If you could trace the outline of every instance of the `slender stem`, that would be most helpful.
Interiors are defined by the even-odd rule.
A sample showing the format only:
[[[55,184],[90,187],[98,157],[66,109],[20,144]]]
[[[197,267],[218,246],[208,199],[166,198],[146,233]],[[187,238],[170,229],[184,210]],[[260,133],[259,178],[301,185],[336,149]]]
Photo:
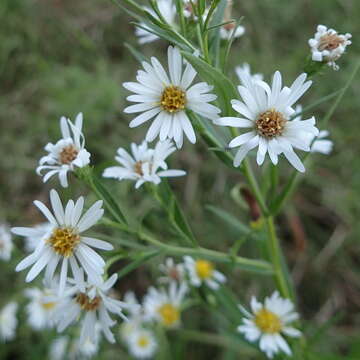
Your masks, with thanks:
[[[274,275],[277,286],[282,296],[289,299],[294,300],[294,293],[292,289],[290,289],[290,283],[285,277],[284,265],[282,261],[282,253],[278,238],[276,232],[273,217],[269,216],[266,220],[268,232],[268,245],[271,261],[273,265],[274,271]]]
[[[133,235],[146,242],[158,248],[163,249],[165,253],[169,255],[180,256],[191,255],[189,256],[201,257],[218,262],[237,265],[245,270],[268,274],[273,274],[273,270],[272,265],[265,261],[250,259],[225,253],[201,247],[193,248],[182,247],[163,243],[155,238],[151,235],[140,230],[126,229],[115,221],[107,221],[107,225],[112,226]]]
[[[268,209],[258,183],[254,175],[250,164],[248,160],[249,159],[244,159],[243,164],[244,175],[245,175],[253,192],[256,199],[261,209],[264,216],[267,216],[268,212]]]

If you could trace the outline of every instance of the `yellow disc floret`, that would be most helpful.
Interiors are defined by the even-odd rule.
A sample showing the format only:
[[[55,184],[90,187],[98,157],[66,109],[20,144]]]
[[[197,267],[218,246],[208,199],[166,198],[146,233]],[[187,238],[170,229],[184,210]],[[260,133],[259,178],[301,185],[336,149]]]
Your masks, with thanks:
[[[64,228],[55,228],[51,236],[47,241],[52,247],[55,252],[65,257],[68,257],[72,255],[75,248],[80,242],[80,237],[75,230],[71,228],[66,227]]]
[[[214,269],[214,265],[210,262],[205,260],[198,260],[195,262],[195,266],[196,272],[199,278],[202,280],[208,279],[212,277]]]
[[[170,327],[174,325],[179,321],[180,317],[180,313],[179,309],[172,304],[168,303],[167,303],[165,304],[164,304],[158,308],[158,312],[160,316],[162,324],[168,327]]]
[[[273,138],[282,134],[286,121],[287,121],[282,114],[274,109],[270,109],[260,114],[257,119],[255,123],[255,127],[260,136],[267,138]]]
[[[179,111],[184,110],[186,103],[186,94],[181,88],[177,86],[172,85],[167,87],[166,87],[162,94],[160,102],[161,105],[164,110],[170,113],[174,113]]]
[[[78,293],[76,296],[75,300],[80,306],[82,310],[89,311],[94,311],[99,308],[99,307],[101,303],[101,298],[98,296],[96,296],[92,299],[91,299],[84,293]]]
[[[149,344],[150,342],[148,337],[141,335],[143,336],[139,336],[138,340],[137,338],[137,343],[139,347],[144,348],[146,348]]]
[[[262,332],[270,334],[278,333],[281,331],[282,327],[282,323],[278,315],[266,309],[267,308],[262,308],[261,310],[256,313],[254,321],[256,325]]]

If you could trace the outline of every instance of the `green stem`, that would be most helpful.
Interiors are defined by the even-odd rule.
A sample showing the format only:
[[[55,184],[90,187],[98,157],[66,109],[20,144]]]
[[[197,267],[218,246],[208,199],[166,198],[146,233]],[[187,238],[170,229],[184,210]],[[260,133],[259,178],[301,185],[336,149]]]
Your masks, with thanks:
[[[133,235],[146,242],[154,246],[163,250],[165,254],[176,256],[183,256],[188,255],[203,258],[217,262],[237,265],[246,271],[250,271],[267,274],[273,274],[273,268],[268,262],[264,261],[251,259],[231,255],[222,252],[204,248],[201,247],[193,248],[182,247],[163,243],[152,236],[151,235],[140,230],[126,229],[116,222],[111,221],[107,221],[107,224]]]
[[[285,266],[286,266],[283,261],[283,257],[280,245],[279,240],[276,233],[273,216],[272,218],[271,216],[266,219],[267,228],[268,232],[268,248],[271,261],[273,265],[274,271],[274,275],[277,286],[282,296],[289,299],[294,300],[294,292],[291,288],[291,282],[285,276],[287,273]]]

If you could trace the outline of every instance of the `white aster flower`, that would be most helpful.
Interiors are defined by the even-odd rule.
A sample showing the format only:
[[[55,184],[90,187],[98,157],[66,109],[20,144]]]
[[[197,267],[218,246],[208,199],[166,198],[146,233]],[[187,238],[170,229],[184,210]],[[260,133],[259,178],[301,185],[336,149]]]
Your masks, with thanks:
[[[141,329],[133,332],[130,336],[128,342],[129,351],[131,355],[138,359],[146,359],[151,358],[154,354],[158,346],[157,342],[154,335],[151,331],[145,329]]]
[[[331,134],[326,130],[321,130],[318,135],[319,136],[315,136],[312,134],[308,133],[305,138],[306,138],[311,148],[311,152],[315,153],[317,152],[326,155],[330,154],[333,148],[333,141],[332,141],[326,138]],[[300,121],[302,120],[302,116],[301,114],[302,110],[302,106],[301,105],[297,105],[295,109],[296,114],[300,114],[294,118],[293,121]]]
[[[237,330],[244,335],[247,340],[251,342],[259,341],[260,350],[264,352],[270,358],[282,351],[290,356],[292,351],[281,334],[293,337],[301,337],[301,332],[288,324],[298,319],[298,314],[294,310],[294,304],[288,299],[281,298],[276,290],[271,297],[266,297],[263,305],[257,301],[255,297],[251,298],[251,306],[252,314],[240,307],[246,318],[243,319],[243,325],[238,326]]]
[[[312,56],[312,61],[325,62],[335,70],[339,70],[339,66],[336,64],[336,60],[338,60],[345,51],[347,46],[351,44],[351,42],[349,39],[353,36],[347,32],[344,36],[339,34],[333,29],[329,29],[323,25],[318,25],[317,30],[313,38],[309,39],[309,44],[311,48]]]
[[[60,299],[57,297],[56,290],[57,284],[54,280],[50,285],[46,286],[46,284],[43,289],[35,288],[31,288],[25,289],[25,296],[29,298],[30,302],[27,304],[26,309],[28,316],[28,322],[33,329],[37,330],[41,330],[55,326],[54,315]]]
[[[176,26],[176,7],[172,0],[157,0],[157,5],[160,12],[162,16],[172,28]],[[143,23],[141,23],[141,27],[136,27],[135,33],[138,38],[139,44],[143,44],[148,43],[155,41],[159,39],[159,37],[151,32],[146,30],[147,26]],[[155,11],[151,8],[147,7],[143,7],[144,9],[157,19],[160,20],[158,16]]]
[[[235,23],[230,23],[223,25],[220,29],[220,37],[225,40],[229,40],[233,37],[235,39],[241,37],[245,32],[245,27],[240,25],[238,25],[237,27]],[[236,26],[236,30],[235,28]],[[234,31],[235,29],[235,33]]]
[[[69,343],[69,338],[66,336],[61,336],[52,341],[49,351],[49,358],[53,360],[62,360],[66,358],[64,357],[70,354],[67,350]],[[71,356],[68,357],[71,358]]]
[[[176,328],[180,323],[182,301],[188,289],[185,283],[177,284],[173,281],[169,286],[168,290],[163,289],[159,290],[151,287],[145,297],[143,304],[146,318],[156,321],[168,328]]]
[[[185,271],[184,264],[180,263],[176,264],[173,258],[166,258],[165,263],[159,265],[159,270],[165,275],[158,279],[160,283],[167,284],[165,283],[176,282],[182,282],[184,279]]]
[[[18,306],[16,302],[9,302],[0,312],[0,340],[4,341],[13,340],[15,337],[16,333],[17,321],[16,314]]]
[[[13,244],[11,234],[6,224],[0,224],[0,259],[7,261],[11,259],[11,253],[13,248]]]
[[[245,74],[249,76],[254,81],[262,81],[264,76],[262,75],[264,74],[258,73],[253,74],[252,75],[250,66],[248,63],[244,63],[241,65],[236,67],[235,70],[236,74],[241,82],[241,78],[242,74]]]
[[[58,331],[61,332],[71,324],[82,318],[81,325],[80,343],[83,344],[88,340],[93,343],[96,343],[96,323],[100,327],[101,331],[109,342],[114,343],[115,339],[110,329],[116,322],[110,317],[109,312],[126,319],[123,313],[123,309],[128,308],[128,304],[112,298],[108,296],[108,292],[113,286],[117,280],[117,274],[113,274],[109,279],[104,282],[103,279],[95,283],[89,282],[85,283],[83,288],[78,285],[78,281],[71,281],[72,285],[65,292],[65,297],[58,306],[55,317],[56,318]],[[84,283],[83,278],[81,282]]]
[[[117,166],[106,168],[103,173],[103,177],[117,179],[121,181],[127,179],[135,181],[135,188],[139,188],[144,182],[151,182],[155,184],[159,184],[162,177],[173,177],[182,176],[186,174],[184,170],[168,169],[165,159],[171,155],[176,149],[171,141],[166,140],[164,141],[160,141],[156,144],[155,149],[149,149],[146,140],[141,145],[131,144],[131,148],[132,154],[130,154],[123,148],[118,149],[115,159],[123,166]]]
[[[220,272],[216,270],[214,264],[206,260],[201,259],[195,260],[189,256],[184,256],[184,262],[189,278],[190,283],[194,286],[199,287],[204,283],[210,288],[214,290],[217,290],[221,284],[226,282],[226,277]]]
[[[74,125],[70,120],[63,117],[60,120],[60,125],[62,137],[56,144],[49,143],[44,147],[48,154],[40,159],[38,168],[35,170],[41,177],[43,170],[48,171],[42,180],[46,182],[54,175],[58,174],[61,186],[66,187],[68,186],[67,173],[74,170],[76,167],[81,168],[89,164],[90,160],[90,153],[84,148],[85,144],[85,139],[82,132],[83,115],[80,112],[77,116]]]
[[[282,88],[282,81],[281,74],[277,71],[274,75],[271,88],[266,82],[253,82],[250,76],[244,73],[239,73],[242,84],[238,89],[243,101],[232,100],[232,108],[244,117],[229,117],[219,118],[213,122],[218,125],[245,128],[250,128],[250,131],[235,137],[229,144],[230,148],[240,147],[234,159],[234,166],[239,166],[249,151],[258,146],[257,157],[257,162],[260,166],[264,161],[267,152],[274,166],[278,163],[278,157],[282,152],[289,162],[300,172],[305,172],[305,167],[292,148],[296,148],[305,151],[311,151],[306,137],[308,133],[318,136],[318,130],[315,126],[315,118],[299,121],[291,121],[290,117],[296,112],[292,107],[297,100],[302,96],[311,85],[311,81],[305,82],[307,76],[304,72],[294,81],[290,88],[286,87]]]
[[[50,198],[53,214],[41,201],[34,201],[34,203],[47,219],[52,226],[49,230],[45,231],[39,241],[34,252],[21,261],[16,267],[16,271],[20,271],[32,266],[26,278],[27,283],[31,281],[46,267],[45,277],[46,281],[50,282],[60,261],[62,263],[60,275],[59,288],[60,294],[64,290],[68,274],[68,269],[69,263],[72,270],[74,277],[80,281],[81,272],[78,264],[84,269],[89,278],[93,281],[97,281],[103,273],[105,262],[92,248],[96,248],[104,250],[112,250],[114,246],[104,241],[80,235],[95,224],[102,216],[104,212],[102,208],[102,201],[97,201],[82,215],[84,202],[84,198],[80,197],[76,202],[70,199],[64,209],[58,194],[55,190],[50,190]],[[11,230],[18,235],[27,237],[38,236],[39,229],[21,227],[16,227]]]
[[[183,59],[178,48],[169,46],[168,51],[168,63],[170,78],[158,60],[154,57],[151,58],[151,64],[145,61],[142,63],[144,70],[137,71],[137,82],[128,82],[123,84],[123,86],[137,95],[131,95],[126,100],[139,103],[125,108],[124,112],[129,113],[141,113],[132,120],[129,125],[131,128],[136,127],[155,117],[155,118],[148,130],[146,137],[147,142],[151,142],[159,135],[161,142],[167,138],[174,140],[179,149],[183,145],[183,132],[192,144],[196,142],[196,137],[191,123],[185,111],[189,109],[206,118],[213,119],[217,118],[220,110],[209,102],[213,101],[218,97],[213,94],[209,94],[213,87],[204,82],[191,85],[197,73],[190,63],[186,62],[186,67],[183,73]]]

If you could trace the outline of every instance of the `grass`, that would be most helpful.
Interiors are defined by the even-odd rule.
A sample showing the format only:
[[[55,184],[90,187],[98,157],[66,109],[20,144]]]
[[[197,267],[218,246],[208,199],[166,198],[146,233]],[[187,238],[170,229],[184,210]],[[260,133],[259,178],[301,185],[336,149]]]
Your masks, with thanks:
[[[3,0],[0,4],[1,23],[0,28],[0,155],[0,219],[14,225],[35,224],[42,220],[32,205],[34,199],[46,200],[48,191],[56,182],[44,186],[34,170],[47,142],[56,140],[58,136],[58,120],[62,114],[74,118],[78,111],[84,112],[88,150],[93,154],[92,160],[99,170],[112,163],[116,148],[143,139],[147,126],[131,130],[127,127],[130,118],[123,113],[126,94],[120,83],[134,79],[138,65],[124,45],[125,41],[137,46],[129,18],[109,1],[68,1]],[[309,334],[314,333],[314,359],[329,360],[345,358],[354,360],[360,358],[359,322],[360,289],[359,285],[360,263],[359,251],[360,173],[358,126],[360,84],[358,75],[328,123],[335,146],[331,156],[315,155],[298,192],[278,222],[297,289],[301,312],[309,325]],[[327,69],[314,79],[314,85],[304,100],[306,105],[344,86],[359,58],[357,34],[360,3],[356,0],[299,1],[255,0],[235,3],[238,14],[244,16],[243,24],[248,28],[246,35],[235,43],[231,57],[231,64],[236,65],[245,61],[268,78],[277,69],[281,70],[288,84],[301,72],[308,51],[307,39],[312,36],[318,23],[323,23],[340,31],[354,33],[354,42],[339,63],[342,68],[337,72]],[[197,236],[205,247],[227,249],[238,240],[238,235],[230,227],[224,234],[224,223],[204,207],[209,204],[223,207],[247,224],[250,220],[247,204],[241,198],[237,184],[242,181],[238,174],[218,165],[202,143],[198,142],[195,146],[186,145],[184,150],[172,158],[173,166],[186,169],[189,175],[171,184],[179,196]],[[108,183],[131,216],[144,216],[144,220],[164,235],[172,236],[164,228],[163,215],[144,191],[135,192],[131,184]],[[200,359],[204,358],[233,359],[236,352],[231,345],[226,346],[229,350],[219,350],[224,342],[234,344],[228,338],[214,340],[215,346],[211,337],[185,336],[184,341],[175,346],[174,359]],[[0,359],[22,359],[43,358],[50,336],[33,333],[23,324],[16,341],[0,348]],[[273,288],[260,277],[252,278],[227,266],[222,270],[232,274],[230,283],[241,301],[247,302],[251,293]],[[1,305],[10,299],[19,297],[23,284],[23,275],[15,275],[7,263],[0,263]],[[119,290],[123,291],[134,286],[140,295],[152,282],[145,266],[124,278]],[[190,315],[185,320],[194,329],[200,328],[205,332],[213,332],[218,320],[214,314],[204,325],[204,314]],[[167,46],[163,41],[142,48],[146,55],[162,55]],[[321,127],[321,121],[332,102],[322,104],[313,111]],[[121,354],[119,348],[108,346],[100,359],[110,359]],[[67,196],[83,193],[86,189],[77,183]],[[281,160],[281,172],[287,174],[288,165]],[[250,350],[247,359],[261,359]],[[14,257],[21,258],[21,242]],[[252,251],[249,243],[244,243],[245,250]]]

